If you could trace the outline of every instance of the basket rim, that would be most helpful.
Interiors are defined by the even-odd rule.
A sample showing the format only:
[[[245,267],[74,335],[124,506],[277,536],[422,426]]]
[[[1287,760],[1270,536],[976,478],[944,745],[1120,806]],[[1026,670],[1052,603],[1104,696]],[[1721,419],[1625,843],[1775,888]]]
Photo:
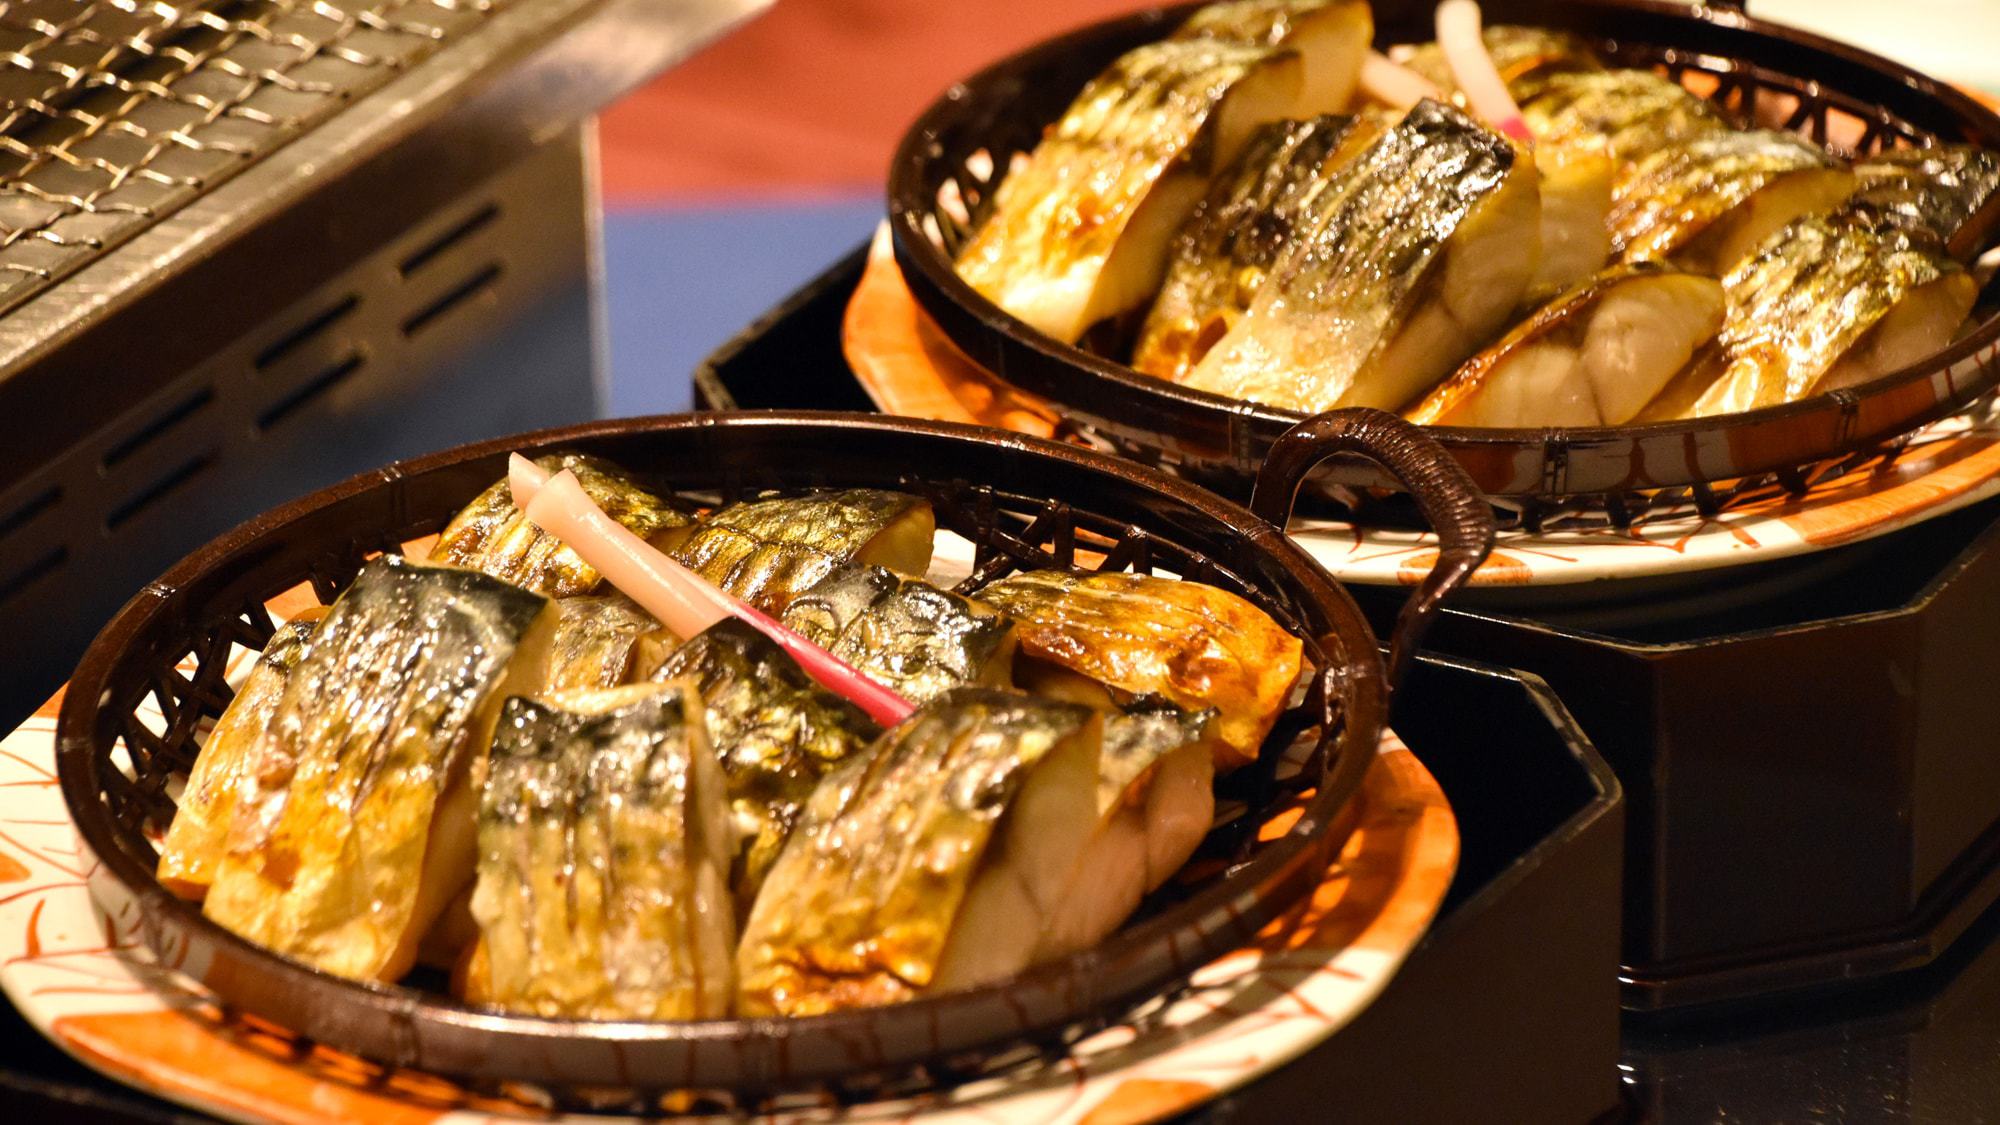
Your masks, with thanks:
[[[1185,445],[1184,435],[1132,425],[1087,399],[1123,396],[1132,413],[1175,414],[1219,424],[1227,436],[1212,453],[1237,472],[1252,471],[1263,446],[1310,414],[1185,387],[1050,337],[1012,315],[961,279],[948,256],[923,231],[929,208],[921,182],[941,131],[984,91],[1019,72],[1103,41],[1170,24],[1204,5],[1196,0],[1090,23],[1010,54],[945,89],[906,130],[892,157],[886,192],[894,255],[920,305],[956,344],[994,374],[1112,431],[1175,448]],[[1731,479],[1822,460],[1913,429],[1956,411],[2000,383],[2000,311],[1996,308],[1963,337],[1923,359],[1858,385],[1772,406],[1706,418],[1620,426],[1490,428],[1426,425],[1423,431],[1452,452],[1528,454],[1543,460],[1540,488],[1499,487],[1473,463],[1466,466],[1492,495],[1551,496],[1575,494],[1564,487],[1550,487],[1550,471],[1578,452],[1627,456],[1637,465],[1644,447],[1701,444],[1707,462],[1726,449],[1729,461],[1710,470],[1627,483],[1624,487],[1661,488]],[[1679,23],[1705,24],[1763,37],[1870,70],[1940,104],[1986,147],[2000,152],[2000,113],[1956,87],[1872,52],[1722,6],[1688,5],[1678,0],[1570,0],[1564,7],[1642,13]],[[1738,449],[1749,435],[1819,420],[1836,439],[1809,458],[1744,456]],[[1853,426],[1864,405],[1914,385],[1942,380],[1946,388],[1928,407],[1901,415],[1893,425],[1857,434]],[[1028,377],[1004,362],[1008,354],[1031,355],[1066,369],[1074,381]]]
[[[787,1044],[816,1037],[881,1040],[922,1022],[936,1041],[941,1019],[1010,1004],[1010,993],[1038,989],[1077,998],[1057,1018],[979,1036],[980,1046],[1020,1042],[1138,998],[1142,993],[1100,994],[1086,986],[1101,969],[1188,937],[1249,892],[1267,897],[1347,836],[1354,793],[1386,723],[1387,685],[1375,637],[1349,594],[1280,533],[1239,506],[1162,472],[1071,445],[970,425],[830,411],[667,414],[558,427],[466,444],[365,472],[255,516],[195,551],[133,597],[91,643],[66,691],[57,719],[56,754],[60,790],[79,834],[108,874],[142,907],[146,943],[163,963],[179,969],[196,940],[248,964],[290,993],[296,1012],[322,1004],[388,1021],[378,1038],[416,1048],[409,1024],[428,1023],[554,1047],[553,1041],[611,1046],[730,1043],[735,1062],[736,1081],[705,1082],[695,1073],[647,1085],[771,1089],[916,1065],[977,1047],[948,1043],[942,1049],[886,1051],[887,1058],[858,1067],[778,1070],[743,1060],[746,1039],[782,1057]],[[1319,672],[1329,691],[1341,692],[1344,726],[1329,743],[1328,774],[1295,825],[1201,891],[1077,954],[1035,965],[1007,980],[892,1004],[803,1017],[736,1017],[675,1021],[559,1019],[502,1012],[403,985],[357,981],[333,975],[261,947],[206,919],[198,905],[170,894],[126,844],[104,801],[99,771],[117,733],[101,723],[112,677],[138,638],[176,608],[175,598],[197,579],[242,558],[256,544],[315,513],[401,480],[520,450],[540,452],[594,439],[751,428],[797,429],[803,437],[835,431],[917,434],[1054,458],[1185,504],[1247,539],[1260,557],[1276,559],[1329,626],[1318,638],[1340,637],[1347,661]],[[362,1048],[322,1035],[320,1041],[395,1065],[484,1078],[536,1080],[513,1069],[453,1068],[401,1052]],[[1147,985],[1155,990],[1199,967],[1205,957]],[[230,996],[203,982],[225,1000],[254,1013],[269,1005]],[[1282,891],[1274,915],[1293,905],[1298,895]]]

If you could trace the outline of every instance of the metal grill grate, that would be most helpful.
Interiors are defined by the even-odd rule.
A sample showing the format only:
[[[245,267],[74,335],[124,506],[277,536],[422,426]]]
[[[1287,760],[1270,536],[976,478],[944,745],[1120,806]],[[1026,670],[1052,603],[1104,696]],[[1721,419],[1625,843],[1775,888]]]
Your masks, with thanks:
[[[0,0],[0,314],[236,172],[482,21],[507,0],[381,0],[371,5],[310,0],[206,0],[176,7],[156,0]]]

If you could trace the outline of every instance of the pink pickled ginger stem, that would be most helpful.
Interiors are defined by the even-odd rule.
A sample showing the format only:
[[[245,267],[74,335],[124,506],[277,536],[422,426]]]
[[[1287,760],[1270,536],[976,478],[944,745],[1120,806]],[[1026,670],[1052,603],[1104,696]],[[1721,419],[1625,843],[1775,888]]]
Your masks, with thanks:
[[[688,639],[727,617],[737,616],[785,650],[815,681],[858,706],[878,723],[892,727],[915,710],[910,702],[757,609],[733,598],[603,513],[570,472],[564,471],[535,484],[524,513],[532,523],[563,541],[610,582],[661,621],[671,632]],[[512,482],[520,467],[510,464],[510,488],[518,487]],[[541,470],[520,457],[536,474]]]
[[[541,488],[550,478],[549,472],[518,452],[509,455],[508,474],[511,497],[515,506],[524,512]]]
[[[1370,51],[1364,60],[1359,77],[1361,88],[1372,99],[1393,107],[1406,109],[1427,98],[1443,101],[1443,94],[1429,79],[1378,52]]]
[[[1436,39],[1458,85],[1474,112],[1490,126],[1516,140],[1530,143],[1532,135],[1484,44],[1481,12],[1476,0],[1442,0],[1435,12]]]

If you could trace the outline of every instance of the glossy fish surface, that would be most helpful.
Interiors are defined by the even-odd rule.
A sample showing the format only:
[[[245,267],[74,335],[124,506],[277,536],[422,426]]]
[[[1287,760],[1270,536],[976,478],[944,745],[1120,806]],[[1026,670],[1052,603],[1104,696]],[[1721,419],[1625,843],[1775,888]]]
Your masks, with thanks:
[[[988,605],[879,567],[851,567],[840,569],[793,600],[784,611],[784,623],[869,677],[916,703],[926,701],[956,687],[972,684],[1008,685],[1015,642],[1012,622]]]
[[[540,688],[556,614],[550,600],[472,570],[416,564],[395,555],[369,561],[323,619],[288,681],[259,745],[255,789],[240,802],[225,856],[205,903],[207,917],[260,945],[340,976],[393,981],[409,969],[424,932],[472,876],[474,813],[478,801],[469,777],[474,760],[484,754],[502,699]]]
[[[1483,41],[1496,69],[1517,102],[1535,96],[1553,74],[1599,70],[1603,68],[1594,51],[1580,38],[1568,32],[1537,27],[1503,24],[1484,28]],[[1401,63],[1425,77],[1442,91],[1455,94],[1459,85],[1442,51],[1435,42],[1420,44],[1401,54]]]
[[[1209,38],[1282,49],[1300,55],[1304,68],[1300,94],[1289,116],[1300,118],[1340,111],[1352,100],[1360,70],[1374,32],[1372,12],[1366,0],[1225,0],[1204,6],[1188,18],[1175,33],[1175,39]]]
[[[1354,405],[1398,409],[1436,382],[1506,320],[1532,279],[1539,257],[1539,201],[1534,166],[1502,138],[1448,106],[1425,100],[1364,152],[1339,167],[1337,187],[1320,195],[1311,236],[1294,246],[1233,327],[1190,372],[1184,383],[1198,389],[1307,413]]]
[[[1970,310],[1978,289],[1970,276],[1942,252],[1936,240],[1917,236],[1865,209],[1846,208],[1832,214],[1805,216],[1782,229],[1722,279],[1727,295],[1724,323],[1716,342],[1646,410],[1643,419],[1701,417],[1774,405],[1864,381],[1918,360],[1946,344]]]
[[[282,696],[285,687],[324,611],[318,610],[279,625],[203,743],[177,804],[176,814],[161,846],[157,874],[161,882],[181,897],[200,899],[205,893],[221,860],[239,799],[254,788],[257,745]]]
[[[795,661],[762,633],[733,618],[714,625],[672,653],[654,676],[693,684],[701,699],[707,728],[723,771],[729,805],[739,844],[729,877],[740,915],[747,912],[803,807],[827,771],[865,749],[880,732],[876,724],[856,707],[813,682]]]
[[[592,592],[602,584],[601,576],[564,543],[538,528],[514,505],[508,480],[503,478],[478,496],[448,524],[429,553],[431,561],[471,568],[548,597],[564,597]],[[572,471],[586,492],[609,516],[642,538],[669,540],[694,520],[639,485],[621,469],[599,459],[576,454],[560,454],[536,458],[536,464],[548,472]]]
[[[779,613],[792,599],[846,564],[879,565],[904,574],[921,574],[928,568],[936,526],[929,502],[904,493],[857,489],[786,498],[757,499],[729,505],[711,514],[672,552],[683,564],[725,590],[767,612]]]
[[[706,736],[700,701],[690,684],[665,683],[510,699],[496,731],[478,816],[478,875],[471,908],[482,935],[462,985],[468,1000],[551,1018],[674,1020],[725,1016],[731,1004],[734,919],[726,881],[732,846],[721,773]]]
[[[662,628],[657,620],[621,594],[600,596],[580,595],[560,599],[557,603],[559,616],[552,647],[547,691],[615,687],[636,678],[635,654],[642,638]]]
[[[1801,214],[1831,207],[1852,191],[1853,178],[1816,145],[1794,134],[1768,130],[1707,131],[1669,144],[1643,157],[1618,181],[1608,219],[1614,252],[1622,261],[1675,260],[1696,271],[1719,275],[1768,235]]]
[[[1523,116],[1539,144],[1562,147],[1581,145],[1606,151],[1623,165],[1633,165],[1650,154],[1690,138],[1731,128],[1731,123],[1718,109],[1673,81],[1649,71],[1627,69],[1554,73],[1522,106]]]
[[[2000,154],[1970,145],[1942,145],[1931,148],[1889,149],[1857,162],[1853,169],[1861,184],[1856,203],[1877,209],[1886,220],[1917,235],[1933,237],[1944,243],[1949,254],[1962,261],[1974,258],[2000,224]]]
[[[932,701],[826,777],[808,804],[753,907],[738,950],[739,1012],[746,1015],[802,1015],[903,1000],[923,992],[997,979],[1027,965],[1057,899],[1068,886],[1077,855],[1100,819],[1096,807],[1100,718],[1086,707],[984,688],[961,688]]]
[[[1130,697],[1157,695],[1186,710],[1215,709],[1220,766],[1232,766],[1255,759],[1265,737],[1286,704],[1301,667],[1303,644],[1257,607],[1233,593],[1200,583],[1131,573],[1045,570],[1019,573],[988,585],[979,596],[1015,619],[1021,653],[1064,668]]]
[[[1308,120],[1275,122],[1261,128],[1214,184],[1175,238],[1164,283],[1140,331],[1133,358],[1135,369],[1169,379],[1181,379],[1238,320],[1286,251],[1307,235],[1315,218],[1314,200],[1333,185],[1332,168],[1355,154],[1377,130],[1356,116],[1324,116]]]
[[[955,267],[968,284],[1010,313],[1053,338],[1072,343],[1097,321],[1138,307],[1158,284],[1170,237],[1202,194],[1208,176],[1233,157],[1254,127],[1290,114],[1299,97],[1304,68],[1298,54],[1207,37],[1147,43],[1122,55],[1086,86],[1023,164],[1008,174],[997,189],[993,209],[959,253]]]
[[[1418,423],[1482,427],[1589,426],[1624,424],[1644,408],[1720,329],[1725,301],[1723,286],[1716,280],[1651,263],[1610,267],[1585,284],[1547,304],[1465,364],[1405,416]]]

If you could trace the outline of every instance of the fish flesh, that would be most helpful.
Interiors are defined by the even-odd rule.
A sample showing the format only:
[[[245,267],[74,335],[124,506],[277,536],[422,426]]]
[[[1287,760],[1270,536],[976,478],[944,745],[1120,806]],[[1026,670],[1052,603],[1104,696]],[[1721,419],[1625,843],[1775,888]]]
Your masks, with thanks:
[[[1217,766],[1228,768],[1257,759],[1264,739],[1287,704],[1301,667],[1303,644],[1257,607],[1238,595],[1202,583],[1133,573],[1043,570],[1018,573],[988,585],[978,596],[1014,619],[1022,655],[1076,674],[1115,693],[1093,702],[1119,709],[1138,697],[1157,696],[1187,710],[1216,709]],[[1024,671],[1030,680],[1041,670],[1031,665]]]
[[[1601,70],[1602,64],[1587,43],[1569,32],[1521,25],[1495,25],[1484,28],[1483,41],[1497,71],[1517,103],[1535,97],[1555,74]],[[1446,94],[1457,94],[1458,82],[1441,48],[1434,41],[1391,53],[1394,59],[1424,77]]]
[[[780,613],[792,599],[845,565],[879,565],[903,574],[920,575],[928,569],[935,531],[935,517],[928,502],[902,492],[858,489],[738,502],[712,513],[671,553],[690,569],[740,599],[770,613]]]
[[[1217,39],[1296,52],[1304,67],[1300,93],[1288,116],[1299,118],[1343,111],[1353,98],[1360,70],[1374,33],[1372,12],[1366,0],[1226,0],[1201,7],[1177,29],[1174,39]]]
[[[419,564],[391,554],[368,562],[322,621],[290,677],[256,749],[255,787],[243,795],[203,910],[212,921],[267,948],[336,975],[363,980],[395,980],[409,970],[422,936],[472,876],[477,797],[471,767],[485,753],[503,699],[540,689],[557,615],[552,601],[474,570]]]
[[[990,606],[880,567],[851,567],[840,569],[793,600],[784,612],[782,622],[872,679],[918,704],[964,684],[1009,685],[1015,644],[1013,623]]]
[[[1605,149],[1582,144],[1569,146],[1540,148],[1535,151],[1540,203],[1539,258],[1525,295],[1528,304],[1538,305],[1588,280],[1604,266],[1610,255],[1612,238],[1609,221],[1618,166]]]
[[[1495,332],[1521,300],[1539,260],[1539,202],[1535,168],[1504,139],[1451,107],[1427,100],[1337,172],[1338,183],[1314,208],[1325,216],[1283,259],[1240,319],[1190,372],[1184,383],[1194,388],[1309,413],[1353,405],[1398,409],[1433,385]]]
[[[1099,825],[1076,862],[1074,885],[1062,898],[1065,908],[1049,919],[1033,960],[1038,961],[1091,947],[1118,927],[1138,906],[1145,895],[1165,883],[1197,850],[1215,821],[1213,711],[1188,712],[1169,706],[1145,706],[1105,715],[1098,789]]]
[[[1622,261],[1671,260],[1694,272],[1720,276],[1769,235],[1801,215],[1831,209],[1854,190],[1854,174],[1839,166],[1818,146],[1792,133],[1768,130],[1709,131],[1667,145],[1639,160],[1618,182],[1608,219],[1614,252]]]
[[[808,798],[830,769],[865,749],[881,731],[860,709],[818,685],[774,642],[741,620],[729,619],[710,627],[670,655],[654,677],[693,684],[702,701],[708,733],[720,760],[738,847],[728,875],[739,917],[746,915]]]
[[[1255,127],[1293,114],[1305,72],[1297,53],[1201,37],[1147,43],[1124,54],[1088,84],[1026,160],[1000,183],[992,210],[957,256],[956,268],[966,283],[1030,326],[1062,342],[1075,342],[1093,323],[1139,308],[1158,287],[1172,236],[1204,193],[1209,177],[1233,158]]]
[[[558,598],[590,593],[600,586],[601,576],[564,543],[535,526],[514,503],[508,479],[501,478],[452,519],[429,552],[429,561],[471,568],[548,597]],[[663,547],[685,534],[694,521],[660,497],[639,486],[626,472],[600,459],[571,453],[538,457],[536,464],[551,474],[566,470],[575,474],[582,487],[607,514],[634,533]]]
[[[1853,169],[1860,183],[1855,204],[1876,208],[1885,219],[1943,242],[1949,255],[1963,262],[1976,257],[2000,226],[2000,154],[1970,145],[1942,145],[1930,148],[1888,149],[1857,162]]]
[[[1418,423],[1482,427],[1520,427],[1621,425],[1634,418],[1720,329],[1725,299],[1723,286],[1713,278],[1678,271],[1655,262],[1611,267],[1536,312],[1438,386],[1406,416]]]
[[[734,916],[725,879],[733,847],[722,774],[710,744],[697,691],[684,680],[509,699],[494,737],[478,819],[478,872],[471,908],[481,935],[459,982],[463,996],[473,1002],[549,1018],[683,1020],[726,1016],[733,1000]]]
[[[1332,172],[1371,142],[1380,131],[1363,117],[1323,116],[1307,120],[1275,122],[1260,128],[1236,160],[1218,178],[1174,240],[1166,278],[1140,330],[1132,361],[1134,369],[1172,380],[1180,380],[1239,319],[1282,256],[1308,233],[1315,199],[1333,183]]]
[[[614,687],[636,679],[635,668],[642,639],[663,632],[659,622],[622,594],[602,596],[581,595],[562,598],[557,603],[559,616],[552,646],[547,682],[547,691]]]
[[[1692,138],[1732,128],[1732,123],[1720,110],[1673,81],[1647,70],[1615,70],[1557,72],[1521,104],[1522,114],[1539,147],[1583,147],[1608,153],[1624,169],[1657,151]]]
[[[175,815],[161,846],[156,872],[159,882],[181,897],[198,900],[206,894],[222,856],[240,797],[253,787],[256,746],[275,711],[292,672],[304,654],[310,635],[326,611],[319,607],[279,625],[202,744],[177,803]]]
[[[1641,414],[1641,421],[1710,416],[1781,404],[1869,380],[1919,360],[1946,345],[1970,311],[1978,290],[1974,280],[1929,237],[1921,236],[1867,208],[1846,207],[1831,214],[1804,216],[1778,232],[1722,279],[1727,297],[1723,325],[1716,340]]]
[[[1100,822],[1097,803],[1101,718],[1088,707],[980,687],[956,689],[926,704],[862,753],[834,769],[814,792],[754,904],[737,952],[739,1015],[805,1015],[903,1000],[925,993],[999,980],[1027,966],[1040,943],[1045,919],[1057,916],[1072,885],[1076,860]]]

